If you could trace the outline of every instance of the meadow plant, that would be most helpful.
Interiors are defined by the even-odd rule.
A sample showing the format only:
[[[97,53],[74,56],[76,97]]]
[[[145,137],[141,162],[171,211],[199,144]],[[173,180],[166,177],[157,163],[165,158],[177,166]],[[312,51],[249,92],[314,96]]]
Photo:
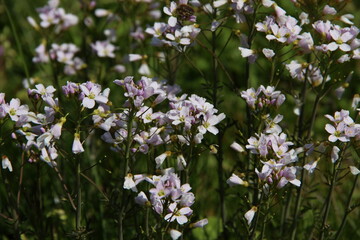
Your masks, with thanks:
[[[360,102],[357,65],[360,58],[360,33],[355,16],[360,6],[348,0],[184,0],[168,1],[148,0],[104,1],[82,0],[68,8],[70,1],[49,0],[46,4],[36,1],[21,6],[5,0],[0,11],[7,13],[0,19],[5,33],[0,35],[0,77],[5,81],[0,86],[0,152],[2,159],[0,194],[0,234],[3,239],[244,239],[346,239],[360,237],[356,220],[359,213],[358,193],[360,124],[358,120]]]

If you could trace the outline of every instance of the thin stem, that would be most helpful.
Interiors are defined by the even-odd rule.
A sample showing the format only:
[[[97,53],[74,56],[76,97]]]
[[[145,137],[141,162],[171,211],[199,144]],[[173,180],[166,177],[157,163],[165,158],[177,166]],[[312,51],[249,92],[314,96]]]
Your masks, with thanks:
[[[199,45],[205,49],[211,54],[213,58],[215,58],[217,62],[219,65],[219,66],[223,71],[231,83],[235,86],[236,86],[235,82],[234,81],[227,70],[226,69],[224,65],[216,54],[210,49],[206,46],[200,41],[197,39],[194,40],[199,44]]]
[[[276,58],[276,56],[275,56],[271,63],[271,67],[270,80],[270,85],[273,85],[273,83],[275,75]]]
[[[318,107],[319,104],[321,99],[324,96],[320,93],[324,90],[326,82],[325,80],[322,82],[321,89],[317,95],[315,100],[313,109],[311,117],[310,125],[308,130],[307,137],[305,138],[310,139],[311,135],[312,129],[314,125],[315,120]],[[324,79],[326,79],[328,75],[327,76],[328,69],[327,67],[324,72]],[[328,66],[331,66],[332,63],[331,60]],[[305,80],[306,82],[306,79]]]
[[[13,218],[9,217],[4,214],[0,213],[0,217],[1,217],[10,222],[14,222],[15,220]]]
[[[218,153],[216,156],[218,163],[218,174],[219,192],[220,208],[220,212],[222,223],[222,229],[225,239],[227,235],[226,223],[225,206],[225,196],[223,174],[224,174],[223,170],[223,166],[222,145],[221,146],[223,132],[221,130],[218,134],[218,139],[217,143],[219,144],[219,148]],[[218,63],[217,58],[218,60],[218,55],[216,55],[217,43],[217,36],[216,31],[212,32],[211,44],[212,50],[211,48],[212,56],[212,101],[215,108],[217,108],[218,102],[218,95],[219,81],[217,73]],[[216,10],[214,10],[213,19],[216,19]]]
[[[268,198],[266,205],[266,210],[262,224],[261,234],[260,236],[260,240],[262,240],[264,238],[265,232],[266,227],[267,217],[269,213],[269,204],[270,200]]]
[[[311,118],[310,124],[307,135],[307,139],[309,139],[311,136],[312,129],[315,121],[316,115],[316,114],[320,100],[320,95],[319,93],[316,97],[313,108]]]
[[[82,177],[83,177],[93,185],[95,186],[98,191],[102,194],[106,201],[109,201],[109,199],[98,184],[97,184],[90,178],[83,173],[80,173]]]
[[[122,179],[124,179],[126,175],[130,172],[129,162],[130,158],[130,151],[132,142],[132,138],[133,118],[135,113],[135,109],[133,107],[129,113],[127,131],[127,135],[125,151],[125,164],[124,166]],[[120,211],[119,216],[119,239],[122,240],[124,239],[123,226],[123,221],[125,216],[126,200],[128,193],[127,191],[124,191],[122,195],[122,199]]]
[[[291,188],[290,188],[287,193],[286,202],[286,203],[283,207],[282,215],[281,219],[280,228],[280,236],[283,236],[284,228],[286,220],[289,210],[292,196],[291,192]]]
[[[304,185],[303,180],[304,182],[305,171],[303,167],[301,170],[301,184],[297,190],[297,196],[295,205],[295,209],[294,214],[292,231],[291,238],[293,240],[295,239],[297,228],[297,224],[299,212],[301,204],[302,194],[302,190]],[[302,166],[304,166],[306,157],[304,153],[304,155],[302,159]]]
[[[145,226],[145,229],[146,237],[149,238],[149,220],[150,210],[149,206],[146,210]]]
[[[21,192],[23,180],[24,164],[24,156],[25,158],[24,153],[25,155],[24,151],[22,154],[21,163],[20,173],[18,189],[17,198],[17,206],[18,212],[20,207]]]
[[[347,218],[347,217],[351,211],[350,208],[351,201],[356,188],[357,182],[359,175],[356,175],[355,179],[354,180],[353,184],[349,197],[348,197],[346,206],[344,215],[340,226],[336,234],[335,239],[336,240],[338,240],[341,235],[343,229],[345,225]]]
[[[77,168],[76,172],[77,186],[77,200],[76,217],[76,229],[79,230],[80,230],[81,226],[81,221],[82,209],[81,204],[82,206],[81,186],[81,170],[80,159],[78,156],[77,161]]]
[[[225,205],[225,192],[223,174],[224,176],[223,165],[223,156],[222,143],[221,145],[222,139],[222,133],[220,133],[219,132],[218,137],[219,148],[217,156],[218,164],[218,175],[219,187],[220,207],[222,221],[223,229],[226,237],[226,228],[225,224],[226,224]]]
[[[66,184],[65,184],[64,180],[57,167],[55,166],[54,165],[54,169],[57,174],[58,177],[61,183],[64,190],[65,191],[69,201],[74,211],[76,211],[77,208],[76,207],[74,202],[68,189]]]
[[[325,211],[321,227],[321,230],[319,239],[322,240],[324,239],[324,235],[325,231],[324,231],[327,220],[328,217],[331,204],[331,200],[335,185],[337,177],[338,171],[336,171],[340,168],[342,159],[340,157],[338,164],[333,164],[333,168],[332,177],[330,185],[330,189],[328,195],[326,199],[326,204]],[[343,152],[345,151],[345,147],[344,146]],[[342,154],[343,156],[343,153]]]

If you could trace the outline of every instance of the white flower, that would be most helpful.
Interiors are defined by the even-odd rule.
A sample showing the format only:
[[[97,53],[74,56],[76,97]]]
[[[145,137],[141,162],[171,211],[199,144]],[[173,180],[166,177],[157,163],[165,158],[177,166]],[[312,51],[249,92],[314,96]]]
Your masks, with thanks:
[[[240,185],[244,185],[246,187],[248,186],[248,182],[243,180],[238,176],[236,174],[232,173],[232,176],[225,182],[231,186]]]
[[[34,29],[39,30],[40,28],[36,21],[31,17],[29,16],[28,15],[27,20],[32,27],[34,27]]]
[[[193,228],[199,227],[203,228],[204,226],[208,224],[208,219],[206,218],[204,219],[202,219],[196,222],[191,224],[190,227],[195,227]]]
[[[184,223],[188,222],[188,220],[187,215],[191,215],[193,211],[188,207],[185,207],[178,209],[177,203],[175,201],[173,204],[172,202],[169,206],[170,213],[169,213],[163,218],[167,221],[172,222],[176,220],[180,225],[184,224]]]
[[[299,17],[300,21],[301,19],[301,24],[300,24],[301,26],[305,24],[309,24],[310,22],[310,20],[308,18],[309,15],[307,13],[303,12],[302,12]]]
[[[350,170],[350,172],[354,175],[358,175],[360,172],[360,170],[354,166],[349,166]]]
[[[146,76],[150,76],[151,74],[150,68],[149,67],[147,63],[145,62],[143,62],[140,67],[138,71],[139,74]]]
[[[334,146],[331,153],[331,157],[332,163],[334,163],[338,160],[339,156],[340,149],[336,146]]]
[[[22,105],[20,104],[20,100],[17,98],[13,98],[15,99],[11,99],[9,104],[4,104],[3,107],[4,111],[9,114],[10,117],[12,121],[18,121],[20,117],[20,116],[29,114],[28,113],[28,109],[29,109],[27,105]]]
[[[306,164],[305,166],[304,164],[304,169],[305,169],[311,174],[313,173],[316,168],[318,161],[318,160],[314,161],[310,161],[312,162]]]
[[[105,93],[105,89],[103,95],[102,93],[101,95],[101,86],[98,84],[94,84],[90,82],[86,82],[88,83],[84,83],[79,86],[82,92],[85,96],[82,101],[82,105],[87,108],[90,109],[91,109],[95,106],[95,102],[102,103],[104,104],[107,103],[108,99],[106,95],[104,93]]]
[[[270,60],[274,55],[275,57],[275,54],[273,50],[272,49],[264,48],[262,51],[266,58]]]
[[[111,15],[112,13],[109,11],[108,10],[99,8],[100,9],[96,9],[95,12],[95,16],[99,17],[103,17]]]
[[[78,154],[84,152],[84,149],[81,143],[80,139],[80,135],[79,133],[75,133],[74,135],[74,139],[72,147],[72,151],[74,154]]]
[[[63,124],[66,122],[66,118],[64,117],[62,117],[58,123],[52,126],[50,131],[52,135],[53,135],[55,139],[59,139],[60,138]]]
[[[115,56],[114,52],[116,49],[116,47],[114,45],[107,41],[96,41],[95,44],[91,44],[91,46],[96,52],[99,58],[100,57],[106,57],[115,58]]]
[[[159,168],[162,164],[166,158],[167,157],[171,155],[171,152],[169,151],[167,151],[163,153],[155,158],[155,161],[157,165],[156,167]]]
[[[47,97],[53,97],[54,95],[53,93],[57,90],[52,86],[51,85],[45,88],[43,84],[38,84],[34,86],[37,88],[32,91],[39,94],[44,98]]]
[[[256,212],[257,212],[257,207],[255,206],[253,206],[250,210],[246,212],[244,216],[247,221],[248,225],[250,225],[254,217]]]
[[[328,6],[330,5],[325,5],[324,9],[323,10],[323,14],[328,15],[335,15],[337,12],[335,8]]]
[[[144,56],[139,54],[128,54],[127,59],[130,63],[131,62],[141,60],[145,57]]]
[[[355,94],[353,98],[352,105],[352,109],[355,110],[356,110],[358,105],[359,105],[360,101],[360,96],[359,94]]]
[[[185,159],[183,155],[181,154],[180,153],[177,157],[177,166],[179,170],[184,170],[184,168],[185,168],[187,164]]]
[[[12,165],[10,161],[7,156],[3,155],[2,158],[2,168],[4,169],[8,169],[11,173],[13,170]]]
[[[125,178],[125,180],[123,186],[124,189],[130,189],[134,192],[137,192],[138,191],[136,187],[136,185],[133,179],[133,175],[130,173],[129,172]]]
[[[180,236],[181,238],[182,233],[174,229],[171,229],[170,231],[170,235],[172,240],[177,240]]]
[[[139,196],[135,197],[135,203],[136,203],[142,206],[147,205],[145,204],[150,203],[146,195],[142,190],[138,195]],[[125,187],[125,182],[124,184],[124,189]]]
[[[346,15],[342,15],[340,18],[340,22],[341,21],[347,24],[351,25],[355,24],[350,20],[354,19],[354,15],[350,14],[344,14]]]
[[[55,147],[50,146],[48,149],[45,147],[41,149],[41,152],[40,159],[45,162],[50,166],[53,167],[57,165],[55,161],[53,160],[56,159],[58,156],[57,151]]]
[[[244,152],[245,151],[243,147],[239,144],[235,142],[233,142],[230,146],[231,148],[240,153]]]
[[[211,25],[211,29],[209,29],[213,32],[217,30],[216,29],[220,26],[221,22],[214,20],[213,21]]]
[[[220,122],[226,117],[224,113],[220,113],[222,114],[216,115],[206,114],[203,119],[203,123],[202,125],[198,127],[199,132],[203,134],[204,134],[208,131],[213,134],[216,135],[217,135],[219,131],[215,126],[216,125]]]
[[[274,4],[275,4],[275,2],[271,0],[262,0],[262,3],[264,6],[269,8],[270,7]]]
[[[221,6],[226,4],[228,1],[226,0],[217,0],[213,2],[214,9],[215,8],[217,8]]]
[[[242,57],[249,57],[253,55],[255,55],[255,51],[247,48],[239,47],[238,49],[240,50]]]

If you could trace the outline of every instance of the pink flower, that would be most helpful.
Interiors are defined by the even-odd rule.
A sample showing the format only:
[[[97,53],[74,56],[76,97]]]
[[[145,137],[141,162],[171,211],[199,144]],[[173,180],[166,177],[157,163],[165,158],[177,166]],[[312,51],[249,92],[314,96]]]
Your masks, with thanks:
[[[91,46],[96,52],[99,58],[100,57],[106,57],[115,58],[115,56],[114,52],[116,49],[116,47],[114,45],[107,41],[96,41],[95,44],[91,44]]]
[[[4,104],[3,107],[4,111],[9,115],[12,121],[18,121],[21,116],[23,115],[27,115],[28,113],[28,109],[29,109],[27,105],[20,105],[20,100],[17,98],[13,98],[15,99],[11,99],[9,104]]]
[[[336,127],[336,128],[330,124],[326,124],[325,129],[330,135],[328,138],[329,141],[331,142],[335,142],[338,140],[342,142],[348,142],[350,139],[345,135],[344,134],[345,124],[344,122],[340,122]]]
[[[191,224],[191,227],[199,227],[203,228],[204,226],[208,224],[208,219],[204,218],[206,219],[202,219],[196,222]]]
[[[81,90],[84,95],[84,97],[82,100],[82,105],[87,108],[90,109],[91,109],[95,106],[95,102],[106,104],[108,100],[107,96],[105,94],[101,94],[101,87],[99,84],[95,84],[90,82],[88,82],[81,84],[80,87]]]
[[[188,220],[187,216],[191,215],[193,211],[188,207],[186,207],[179,209],[178,210],[177,203],[171,203],[169,206],[170,213],[167,214],[164,219],[167,221],[172,222],[176,220],[180,225],[184,224],[184,223],[188,222]]]
[[[147,197],[145,193],[142,190],[137,196],[136,198],[135,196],[135,203],[136,203],[142,206],[147,205],[151,204],[150,203],[150,202]]]

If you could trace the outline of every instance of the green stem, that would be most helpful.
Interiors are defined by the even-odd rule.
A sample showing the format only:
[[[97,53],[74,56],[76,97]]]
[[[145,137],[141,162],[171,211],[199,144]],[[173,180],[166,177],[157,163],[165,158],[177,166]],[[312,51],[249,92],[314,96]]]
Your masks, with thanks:
[[[310,139],[315,120],[318,107],[318,106],[323,95],[322,94],[322,93],[325,88],[326,81],[324,80],[326,79],[328,75],[327,75],[329,67],[330,65],[331,67],[332,62],[330,61],[328,66],[325,70],[324,72],[323,79],[324,79],[321,86],[321,89],[317,95],[315,100],[312,112],[310,124],[308,130],[307,137],[305,138]],[[305,81],[307,80],[306,78]]]
[[[128,121],[127,131],[127,135],[125,151],[125,164],[124,166],[122,179],[124,179],[126,175],[130,172],[129,162],[130,158],[130,151],[132,143],[132,137],[133,119],[135,112],[135,108],[132,108],[129,114]],[[119,216],[119,239],[122,240],[124,239],[123,226],[123,221],[125,216],[126,200],[128,195],[128,191],[123,191],[122,198],[121,206]]]
[[[276,58],[276,57],[277,56],[275,56],[271,63],[271,67],[270,80],[270,84],[272,87],[274,79],[275,75]]]
[[[287,193],[286,200],[286,204],[284,205],[283,206],[281,221],[280,226],[280,236],[283,236],[284,228],[287,216],[289,211],[292,196],[291,192],[292,194],[291,188],[290,188]]]
[[[74,202],[71,196],[70,192],[67,187],[61,174],[56,166],[54,166],[54,169],[59,179],[66,194],[71,205],[73,210],[76,211],[77,207],[76,207]]]
[[[292,229],[291,240],[294,240],[296,236],[297,226],[298,217],[301,204],[302,194],[302,190],[304,185],[303,180],[304,182],[305,171],[303,167],[301,170],[301,184],[299,188],[297,190],[297,196],[295,206],[295,208],[293,220],[293,225]],[[304,166],[306,157],[304,153],[304,155],[302,159],[302,166]]]
[[[338,164],[334,164],[333,163],[333,168],[332,177],[330,185],[330,189],[328,193],[328,195],[326,199],[326,204],[325,211],[321,227],[321,230],[319,239],[322,240],[324,239],[325,227],[329,213],[330,208],[331,204],[331,200],[337,177],[337,173],[338,173],[337,169],[340,168],[341,162],[341,158]],[[338,165],[338,168],[337,166]]]
[[[77,157],[77,168],[76,172],[77,186],[77,200],[76,217],[76,229],[79,230],[80,230],[81,226],[81,221],[82,209],[81,204],[82,206],[81,186],[81,170],[80,159],[81,158]]]
[[[216,156],[218,163],[218,174],[219,192],[220,208],[220,212],[222,223],[221,223],[223,234],[226,239],[227,233],[226,225],[225,204],[225,192],[223,174],[224,174],[223,167],[223,155],[222,147],[221,143],[223,134],[221,130],[218,134],[218,139],[217,143],[219,144],[219,148],[218,152]],[[212,51],[212,72],[212,100],[215,108],[217,108],[218,102],[218,95],[219,81],[217,73],[218,63],[216,55],[217,41],[217,36],[216,31],[213,31],[211,41]],[[213,15],[213,19],[217,19],[216,18],[217,13],[215,8]]]
[[[266,205],[266,210],[262,224],[261,234],[260,236],[260,240],[262,240],[264,238],[265,232],[266,227],[267,217],[269,213],[269,204],[270,200],[268,198]]]
[[[349,214],[351,210],[350,209],[351,200],[355,191],[356,186],[359,175],[356,175],[355,179],[354,180],[353,184],[349,197],[348,197],[346,206],[344,215],[340,226],[336,234],[335,239],[336,240],[338,240],[345,225],[347,217]]]

